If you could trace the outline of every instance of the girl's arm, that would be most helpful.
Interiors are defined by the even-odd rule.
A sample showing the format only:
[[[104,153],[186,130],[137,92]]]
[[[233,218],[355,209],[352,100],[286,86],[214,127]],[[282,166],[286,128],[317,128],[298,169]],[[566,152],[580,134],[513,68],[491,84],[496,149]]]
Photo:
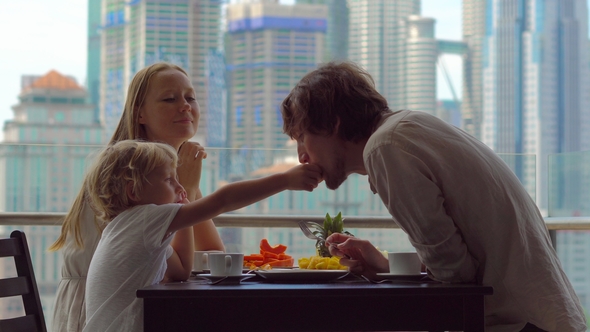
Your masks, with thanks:
[[[181,207],[169,226],[167,232],[173,232],[178,230],[213,218],[223,213],[236,210],[254,203],[287,189],[312,191],[322,179],[321,170],[319,166],[310,164],[302,164],[294,167],[284,173],[280,173],[257,179],[237,182],[226,185],[209,195]]]
[[[188,279],[192,270],[194,250],[193,235],[193,231],[192,227],[185,227],[175,233],[173,240],[171,241],[171,245],[174,250],[173,254],[167,261],[167,267],[164,281],[183,281]]]
[[[178,153],[179,159],[177,170],[179,181],[183,186],[187,192],[187,199],[191,202],[203,197],[199,187],[202,169],[202,162],[207,156],[205,149],[199,144],[195,142],[185,142],[180,148]],[[209,219],[193,226],[194,246],[194,250],[225,250],[224,245],[213,221]]]

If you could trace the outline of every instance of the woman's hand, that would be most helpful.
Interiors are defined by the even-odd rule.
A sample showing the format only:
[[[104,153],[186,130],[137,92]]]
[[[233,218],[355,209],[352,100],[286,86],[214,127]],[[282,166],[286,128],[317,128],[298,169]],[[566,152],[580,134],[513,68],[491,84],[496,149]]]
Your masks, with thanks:
[[[340,233],[335,233],[326,238],[326,244],[329,248],[330,252],[333,256],[341,257],[340,264],[348,266],[351,272],[356,274],[360,274],[372,279],[376,278],[376,273],[385,273],[389,271],[388,261],[379,250],[368,241]]]
[[[178,152],[179,161],[178,162],[177,172],[180,184],[184,187],[188,195],[187,197],[189,201],[194,201],[199,191],[199,187],[201,176],[202,166],[202,162],[207,156],[205,149],[199,143],[188,141],[182,144]]]
[[[182,144],[178,152],[179,160],[179,164],[177,168],[177,172],[180,184],[184,187],[187,192],[187,197],[188,201],[192,202],[203,197],[199,187],[202,169],[202,160],[207,158],[207,154],[204,148],[198,143],[188,141]],[[193,234],[193,240],[194,246],[192,250],[219,250],[224,251],[224,245],[215,225],[211,219],[192,226]]]

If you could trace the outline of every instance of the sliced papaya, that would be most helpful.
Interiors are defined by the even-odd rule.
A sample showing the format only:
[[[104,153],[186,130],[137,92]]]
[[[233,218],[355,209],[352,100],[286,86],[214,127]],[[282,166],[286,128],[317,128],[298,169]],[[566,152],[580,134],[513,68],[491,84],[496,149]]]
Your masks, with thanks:
[[[250,254],[252,255],[248,255],[244,256],[244,261],[248,261],[263,260],[264,256],[261,254]]]
[[[279,254],[277,254],[270,252],[266,251],[262,254],[263,258],[270,258],[279,259]]]
[[[281,261],[282,260],[291,259],[292,257],[292,256],[282,253],[284,254],[279,254],[278,257]]]
[[[285,252],[287,248],[288,247],[282,244],[278,244],[274,246],[271,246],[266,238],[263,238],[260,243],[260,247],[261,251],[270,252],[276,254],[280,254]]]

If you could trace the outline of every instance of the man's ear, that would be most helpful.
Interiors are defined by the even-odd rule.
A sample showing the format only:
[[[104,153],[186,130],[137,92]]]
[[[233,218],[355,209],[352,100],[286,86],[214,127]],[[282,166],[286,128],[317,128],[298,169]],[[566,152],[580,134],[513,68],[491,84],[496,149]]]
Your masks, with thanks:
[[[128,197],[131,201],[135,202],[139,201],[140,197],[135,193],[133,188],[134,186],[134,182],[132,181],[128,181],[125,188],[126,189],[126,193]]]

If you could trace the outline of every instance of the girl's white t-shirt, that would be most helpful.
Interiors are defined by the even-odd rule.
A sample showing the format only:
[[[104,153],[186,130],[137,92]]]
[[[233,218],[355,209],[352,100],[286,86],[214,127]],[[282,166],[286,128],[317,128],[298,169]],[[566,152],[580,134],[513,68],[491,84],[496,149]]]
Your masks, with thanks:
[[[91,262],[87,278],[86,295],[86,313],[87,321],[84,331],[143,331],[143,301],[136,297],[136,289],[159,283],[163,279],[167,266],[166,260],[172,255],[173,250],[170,244],[173,234],[166,235],[165,233],[182,204],[166,204],[164,205],[143,205],[134,207],[125,211],[111,221],[104,230],[100,241]]]

